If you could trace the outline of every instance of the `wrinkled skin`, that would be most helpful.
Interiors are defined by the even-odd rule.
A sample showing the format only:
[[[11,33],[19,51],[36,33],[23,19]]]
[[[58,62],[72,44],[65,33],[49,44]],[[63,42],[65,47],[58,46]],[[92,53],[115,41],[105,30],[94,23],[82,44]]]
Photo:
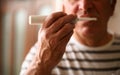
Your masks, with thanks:
[[[47,18],[39,32],[38,41],[39,48],[40,52],[39,51],[39,56],[41,60],[41,63],[45,66],[47,67],[45,68],[52,68],[56,65],[57,65],[60,60],[61,60],[62,56],[65,51],[66,44],[67,44],[70,38],[73,33],[73,28],[76,26],[72,23],[70,22],[72,21],[77,17],[73,15],[66,15],[65,13],[59,12],[57,13],[55,13],[50,16]]]
[[[65,51],[66,46],[69,40],[73,33],[73,28],[74,30],[75,25],[72,21],[76,19],[76,16],[74,15],[66,15],[65,13],[61,12],[57,12],[52,14],[48,17],[47,18],[42,26],[39,31],[38,35],[38,39],[37,46],[38,44],[38,49],[36,53],[35,59],[33,61],[31,65],[31,67],[28,71],[28,72],[25,73],[28,75],[40,75],[38,74],[44,75],[48,75],[50,74],[52,69],[59,63]]]

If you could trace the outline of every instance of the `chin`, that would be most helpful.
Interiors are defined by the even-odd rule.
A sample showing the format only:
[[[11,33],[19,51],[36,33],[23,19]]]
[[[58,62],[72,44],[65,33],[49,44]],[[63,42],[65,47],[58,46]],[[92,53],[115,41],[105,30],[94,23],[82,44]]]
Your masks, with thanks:
[[[83,32],[88,33],[94,33],[95,32],[100,28],[98,24],[94,24],[96,23],[92,21],[85,21],[87,22],[83,22],[79,23],[80,27],[81,28]]]
[[[85,35],[89,35],[93,36],[97,34],[99,34],[99,33],[101,30],[102,29],[101,25],[94,21],[83,21],[85,22],[81,21],[83,22],[79,21],[81,22],[77,22],[76,27],[77,30],[79,30],[79,32]]]

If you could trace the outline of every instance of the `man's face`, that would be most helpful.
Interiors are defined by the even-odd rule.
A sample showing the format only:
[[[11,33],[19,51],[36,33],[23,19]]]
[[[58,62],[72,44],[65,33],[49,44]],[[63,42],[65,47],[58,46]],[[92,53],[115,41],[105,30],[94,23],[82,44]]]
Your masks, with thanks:
[[[63,4],[64,6],[64,12],[66,12],[68,14],[73,14],[77,15],[78,18],[83,17],[93,17],[97,18],[97,21],[81,21],[77,22],[75,30],[78,32],[82,32],[86,34],[90,33],[94,33],[92,34],[96,33],[97,34],[103,32],[107,30],[107,24],[110,17],[111,16],[113,15],[113,10],[114,6],[113,8],[112,5],[111,0],[64,0]]]

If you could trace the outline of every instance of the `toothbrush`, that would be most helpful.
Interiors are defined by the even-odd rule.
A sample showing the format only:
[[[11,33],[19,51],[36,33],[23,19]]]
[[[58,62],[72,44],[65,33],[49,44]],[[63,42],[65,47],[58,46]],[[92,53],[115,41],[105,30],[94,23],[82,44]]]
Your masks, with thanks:
[[[29,24],[32,25],[41,25],[44,21],[47,16],[34,15],[30,15],[32,16],[29,16]],[[92,17],[94,18],[86,17],[80,17],[82,18],[78,18],[73,21],[74,23],[78,21],[96,21],[98,19],[96,18]]]

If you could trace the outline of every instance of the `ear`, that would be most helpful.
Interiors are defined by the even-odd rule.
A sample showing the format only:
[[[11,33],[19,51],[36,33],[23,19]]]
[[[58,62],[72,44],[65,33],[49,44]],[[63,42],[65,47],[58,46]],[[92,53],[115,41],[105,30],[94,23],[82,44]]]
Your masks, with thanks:
[[[116,0],[110,0],[111,2],[110,1],[111,7],[111,11],[112,9],[111,17],[114,13],[116,2]]]
[[[111,6],[114,12],[115,9],[116,1],[117,0],[111,0]]]

